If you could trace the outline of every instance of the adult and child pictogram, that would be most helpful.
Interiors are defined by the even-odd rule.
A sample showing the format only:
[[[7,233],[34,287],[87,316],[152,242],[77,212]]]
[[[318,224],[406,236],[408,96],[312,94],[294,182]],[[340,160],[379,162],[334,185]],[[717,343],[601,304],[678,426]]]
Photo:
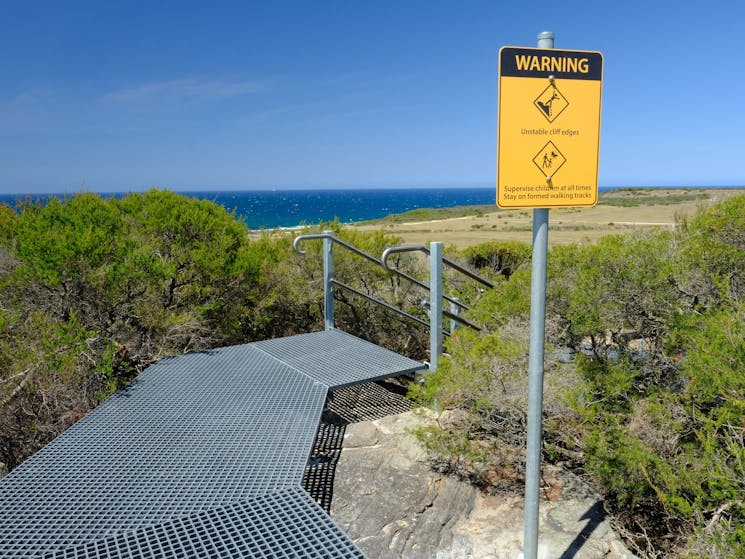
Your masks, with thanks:
[[[566,163],[566,159],[552,141],[549,141],[534,157],[532,161],[546,178],[549,179]]]

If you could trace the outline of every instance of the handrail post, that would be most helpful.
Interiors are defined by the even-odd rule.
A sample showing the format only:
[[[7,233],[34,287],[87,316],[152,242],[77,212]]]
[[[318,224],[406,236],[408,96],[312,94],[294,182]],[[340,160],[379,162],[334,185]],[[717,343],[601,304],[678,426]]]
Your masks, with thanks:
[[[324,286],[324,316],[325,330],[329,331],[334,329],[334,312],[333,289],[333,232],[325,229],[323,241],[323,264]]]
[[[460,300],[456,297],[455,300],[450,303],[450,313],[456,316],[459,316],[460,312],[460,308],[457,303]],[[449,331],[452,336],[456,329],[460,326],[456,320],[452,319],[450,321],[450,326]]]
[[[430,252],[429,256],[430,264],[430,358],[429,371],[437,371],[439,358],[442,350],[442,322],[443,318],[442,299],[443,295],[442,274],[443,269],[442,260],[442,242],[432,242],[430,245]]]

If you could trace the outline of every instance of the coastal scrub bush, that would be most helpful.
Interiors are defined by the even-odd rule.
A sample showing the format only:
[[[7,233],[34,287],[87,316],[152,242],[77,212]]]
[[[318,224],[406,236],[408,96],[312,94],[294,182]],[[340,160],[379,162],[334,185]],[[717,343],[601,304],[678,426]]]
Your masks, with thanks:
[[[691,304],[700,310],[717,305],[725,299],[736,300],[745,296],[745,196],[736,196],[727,199],[704,211],[700,212],[691,219],[681,221],[677,238],[680,248],[678,265],[681,271],[677,274],[676,281],[682,294],[690,298]]]
[[[245,226],[219,206],[210,202],[194,200],[166,191],[151,190],[143,194],[130,194],[120,199],[103,199],[93,194],[80,194],[66,200],[51,198],[47,204],[23,204],[20,209],[15,254],[21,264],[12,275],[18,291],[26,303],[35,301],[63,321],[74,310],[87,326],[116,340],[138,364],[145,364],[165,354],[201,348],[223,338],[219,325],[234,318],[245,306],[245,290],[257,281],[259,270],[256,262],[252,261]]]
[[[645,525],[641,518],[647,517],[646,537],[655,537],[658,543],[673,534],[683,538],[694,532],[699,547],[708,536],[724,537],[731,547],[731,557],[739,557],[745,548],[745,450],[743,438],[745,431],[745,382],[741,371],[745,356],[745,333],[743,309],[739,306],[697,316],[687,327],[676,332],[685,355],[676,366],[681,381],[676,388],[646,382],[648,362],[633,362],[626,357],[616,362],[583,356],[577,361],[584,380],[575,393],[575,407],[583,423],[583,449],[586,456],[586,468],[603,484],[606,496],[623,519]],[[728,533],[712,531],[722,522],[727,522]]]
[[[90,371],[90,359],[95,356],[89,344],[91,334],[73,314],[64,323],[36,309],[26,314],[2,309],[0,313],[0,460],[10,469],[85,414],[92,404],[91,397],[100,390],[105,390],[106,379]]]
[[[550,255],[547,307],[547,313],[558,322],[558,338],[552,341],[568,345],[577,351],[584,343],[599,355],[612,346],[619,346],[625,350],[631,340],[642,339],[657,345],[665,334],[669,317],[679,311],[678,295],[670,281],[671,238],[665,233],[615,235],[604,237],[595,245],[556,247]]]
[[[560,334],[555,341],[570,345],[578,356],[575,362],[582,379],[567,395],[580,422],[574,425],[586,461],[585,467],[603,486],[606,498],[619,517],[646,530],[637,536],[640,548],[649,547],[648,538],[668,554],[673,548],[670,537],[679,542],[704,525],[723,502],[740,502],[737,492],[742,490],[742,473],[728,468],[733,433],[726,434],[718,417],[721,407],[715,404],[726,393],[722,384],[709,376],[714,370],[710,363],[701,363],[703,340],[719,339],[711,325],[727,323],[722,315],[731,316],[732,308],[715,311],[714,306],[723,299],[703,290],[691,297],[685,290],[693,287],[723,285],[716,275],[717,258],[709,265],[695,254],[710,254],[688,230],[683,233],[659,233],[648,235],[604,238],[597,246],[555,251],[553,289],[558,288],[562,295],[550,298],[549,311],[558,321]],[[694,413],[690,397],[703,389],[712,392],[704,413]],[[743,395],[742,384],[729,386],[738,399]],[[701,317],[703,299],[707,299],[710,316]],[[693,221],[697,229],[706,217],[700,216]],[[706,376],[699,389],[695,376]],[[732,355],[724,347],[717,354]],[[745,415],[739,409],[737,425]],[[715,227],[706,230],[716,238]]]
[[[488,333],[480,335],[472,330],[460,329],[449,339],[447,346],[448,354],[441,359],[438,369],[425,375],[423,383],[411,385],[410,396],[419,403],[439,412],[439,422],[414,432],[423,443],[432,463],[438,470],[455,474],[491,491],[513,488],[524,462],[524,453],[521,448],[525,426],[525,376],[522,371],[527,363],[523,339],[516,339],[509,334]]]
[[[50,198],[45,204],[25,200],[13,208],[0,206],[0,296],[4,302],[0,327],[0,359],[4,364],[0,379],[0,400],[3,404],[0,424],[0,461],[12,466],[54,436],[103,397],[116,390],[154,360],[165,355],[209,347],[238,339],[243,331],[235,323],[251,318],[252,300],[256,295],[261,269],[252,252],[245,226],[217,204],[194,200],[165,191],[152,190],[145,193],[105,199],[87,192],[64,199]]]
[[[492,273],[502,275],[508,278],[516,271],[531,261],[531,248],[529,244],[518,242],[488,242],[466,248],[463,252],[468,266],[478,269],[489,269]]]
[[[745,284],[745,197],[734,197],[678,224],[676,231],[605,237],[595,245],[555,247],[549,255],[546,332],[547,342],[544,405],[544,459],[578,468],[603,495],[607,507],[623,527],[629,544],[640,557],[710,557],[732,559],[745,556],[745,325],[743,303]],[[484,295],[469,315],[488,325],[483,333],[458,334],[448,340],[444,365],[411,392],[419,401],[440,411],[437,424],[419,433],[436,466],[487,487],[500,488],[519,471],[522,441],[516,435],[523,427],[530,272],[520,269]],[[514,353],[505,354],[507,339],[514,343]]]
[[[106,286],[105,292],[119,298],[112,302],[116,308],[126,307],[126,317],[139,316],[137,322],[130,321],[141,347],[156,346],[169,353],[198,349],[227,341],[238,341],[224,335],[233,328],[232,324],[248,312],[250,296],[260,278],[260,262],[253,256],[245,225],[222,207],[209,201],[192,199],[166,191],[148,191],[144,195],[132,194],[114,203],[127,224],[129,246],[125,258],[119,259],[122,269],[115,269],[114,281]]]

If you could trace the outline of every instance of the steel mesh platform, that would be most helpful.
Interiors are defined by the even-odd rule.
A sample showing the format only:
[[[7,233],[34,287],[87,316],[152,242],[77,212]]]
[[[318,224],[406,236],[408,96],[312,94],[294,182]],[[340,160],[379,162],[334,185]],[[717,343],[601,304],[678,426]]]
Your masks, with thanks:
[[[363,554],[339,529],[328,516],[302,489],[292,488],[264,496],[256,497],[160,524],[150,525],[132,532],[126,532],[98,541],[89,542],[79,546],[44,555],[44,559],[82,559],[105,557],[126,559],[197,558],[253,558],[280,559],[321,557],[330,559],[345,558],[364,558]]]
[[[407,373],[422,365],[341,332],[321,332],[299,336],[202,352],[165,359],[148,368],[127,389],[108,400],[0,481],[0,557],[73,557],[78,558],[133,557],[363,557],[300,486],[329,388]]]
[[[255,346],[278,359],[331,388],[336,388],[411,373],[423,368],[422,364],[338,330],[327,331],[257,342]]]

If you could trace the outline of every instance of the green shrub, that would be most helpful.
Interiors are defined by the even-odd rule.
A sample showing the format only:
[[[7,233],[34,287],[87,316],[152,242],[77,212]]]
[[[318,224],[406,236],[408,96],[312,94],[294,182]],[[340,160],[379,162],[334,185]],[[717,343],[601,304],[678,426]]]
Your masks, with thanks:
[[[745,556],[745,311],[745,197],[737,197],[703,212],[673,231],[606,237],[593,246],[559,246],[550,251],[548,277],[544,458],[578,465],[600,490],[640,555],[730,558]],[[488,488],[492,472],[519,469],[523,442],[519,436],[525,411],[525,360],[529,306],[530,271],[521,268],[483,296],[469,315],[488,326],[482,334],[456,335],[446,345],[451,356],[411,394],[459,421],[444,421],[420,434],[435,463]],[[489,247],[480,247],[471,254],[489,254]],[[570,362],[556,356],[575,355]]]
[[[738,299],[745,295],[745,196],[737,196],[729,198],[688,220],[680,222],[677,242],[680,246],[677,281],[682,293],[690,297],[692,304],[701,308],[716,305],[726,298]]]
[[[0,208],[0,295],[4,303],[0,323],[0,400],[3,404],[0,419],[0,461],[12,466],[57,434],[80,414],[122,385],[158,357],[245,339],[243,322],[249,322],[262,268],[252,253],[245,226],[219,206],[154,189],[143,194],[131,194],[119,199],[80,194],[63,200],[52,198],[45,204],[25,200],[14,210],[5,205]]]
[[[530,262],[532,250],[529,244],[517,242],[488,242],[469,247],[463,251],[469,267],[480,269],[486,269],[495,274],[500,274],[508,278],[515,272]]]

